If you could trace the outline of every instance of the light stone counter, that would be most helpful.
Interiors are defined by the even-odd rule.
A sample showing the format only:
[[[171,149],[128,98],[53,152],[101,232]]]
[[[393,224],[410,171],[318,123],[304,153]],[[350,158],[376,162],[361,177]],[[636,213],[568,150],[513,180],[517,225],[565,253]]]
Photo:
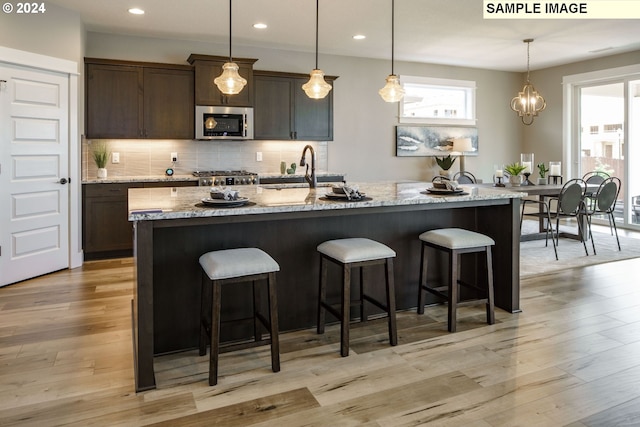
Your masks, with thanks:
[[[118,176],[103,178],[95,178],[85,179],[81,182],[84,184],[112,184],[116,183],[157,182],[175,182],[198,181],[198,178],[191,175],[176,175],[172,176],[160,175],[151,175],[149,176]]]
[[[353,183],[349,185],[358,187],[360,191],[366,195],[367,200],[359,201],[328,200],[324,196],[332,190],[327,187],[319,187],[315,189],[303,188],[286,188],[280,189],[268,186],[242,186],[230,187],[240,192],[239,196],[249,198],[247,205],[231,208],[212,207],[203,205],[200,200],[209,197],[209,187],[157,188],[141,188],[129,189],[129,221],[140,221],[213,217],[311,211],[315,211],[415,205],[520,198],[527,194],[484,186],[463,185],[466,194],[446,196],[426,194],[426,189],[431,187],[431,183],[419,182],[381,182],[379,183]]]

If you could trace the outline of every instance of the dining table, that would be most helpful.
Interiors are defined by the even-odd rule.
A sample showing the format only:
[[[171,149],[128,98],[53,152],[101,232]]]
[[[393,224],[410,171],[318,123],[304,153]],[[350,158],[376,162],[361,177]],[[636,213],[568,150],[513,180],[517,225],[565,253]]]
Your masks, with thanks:
[[[565,184],[548,184],[538,185],[532,184],[515,186],[507,182],[502,189],[522,193],[526,193],[528,197],[533,196],[537,196],[538,200],[544,202],[546,198],[559,196]],[[534,233],[521,234],[521,241],[527,241],[545,239],[547,235],[547,228],[544,217],[539,217],[539,223],[538,232]],[[559,233],[559,237],[581,240],[581,237],[578,233],[572,233],[564,231]],[[599,185],[595,184],[587,184],[585,194],[592,194],[597,191]],[[583,234],[582,239],[588,240],[587,220],[585,216],[579,220],[583,221]],[[473,184],[484,187],[496,187],[491,183]],[[540,204],[539,211],[544,212],[543,204]]]

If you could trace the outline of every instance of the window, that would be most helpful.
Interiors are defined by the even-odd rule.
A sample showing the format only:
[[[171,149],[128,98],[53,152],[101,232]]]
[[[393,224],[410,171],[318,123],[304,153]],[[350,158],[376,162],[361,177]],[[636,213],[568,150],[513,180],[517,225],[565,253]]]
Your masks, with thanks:
[[[590,134],[598,134],[599,132],[599,126],[595,125],[597,126],[590,126]]]
[[[476,85],[474,81],[456,80],[409,76],[401,76],[400,80],[406,94],[400,104],[399,122],[404,123],[457,124],[462,125],[475,125],[476,121],[475,112],[475,89]]]
[[[622,129],[622,123],[617,123],[619,124],[605,124],[604,127],[604,132],[610,133],[613,132],[618,132],[618,130]]]

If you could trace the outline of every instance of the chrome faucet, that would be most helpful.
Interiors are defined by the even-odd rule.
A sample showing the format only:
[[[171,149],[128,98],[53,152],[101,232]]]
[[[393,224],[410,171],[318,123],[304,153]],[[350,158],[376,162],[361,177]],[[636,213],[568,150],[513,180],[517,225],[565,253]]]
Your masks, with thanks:
[[[316,158],[315,151],[311,145],[306,145],[303,150],[301,159],[299,165],[302,166],[306,166],[305,180],[309,183],[310,188],[317,188],[317,181],[315,172]],[[309,175],[309,166],[306,162],[305,154],[308,149],[311,154],[311,175]]]

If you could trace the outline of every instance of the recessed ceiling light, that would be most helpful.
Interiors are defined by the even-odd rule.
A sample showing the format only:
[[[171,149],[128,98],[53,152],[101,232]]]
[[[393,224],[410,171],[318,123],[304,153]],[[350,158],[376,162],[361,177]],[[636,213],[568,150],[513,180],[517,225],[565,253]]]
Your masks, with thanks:
[[[137,15],[143,15],[145,13],[144,10],[143,10],[139,8],[132,8],[128,10],[129,13]]]
[[[257,23],[253,25],[254,28],[259,29],[265,29],[267,28],[267,24],[261,23]]]
[[[361,34],[356,34],[358,35],[354,35],[353,38],[355,40],[362,40],[366,38],[366,36]]]

